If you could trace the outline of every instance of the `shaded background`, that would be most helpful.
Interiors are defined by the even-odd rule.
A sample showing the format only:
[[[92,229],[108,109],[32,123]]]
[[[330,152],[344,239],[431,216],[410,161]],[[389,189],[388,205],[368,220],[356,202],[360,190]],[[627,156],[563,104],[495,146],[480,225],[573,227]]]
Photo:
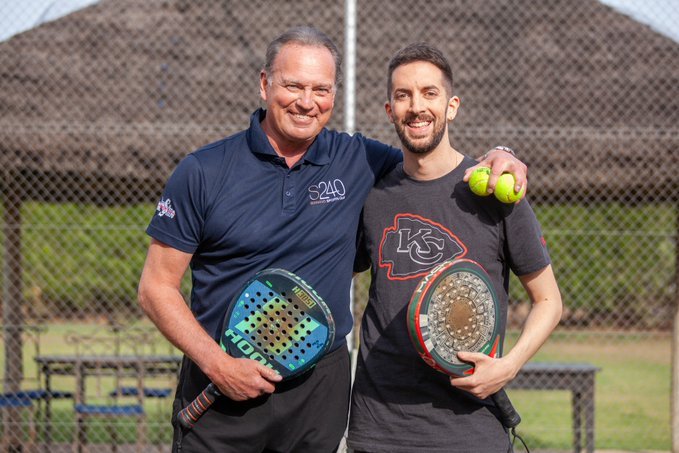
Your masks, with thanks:
[[[597,419],[597,445],[605,448],[670,450],[670,345],[677,300],[679,125],[679,43],[663,30],[596,0],[456,0],[437,2],[359,0],[356,5],[356,85],[350,94],[342,84],[330,128],[352,129],[397,146],[398,140],[384,113],[386,65],[391,54],[410,41],[424,40],[439,46],[449,57],[462,107],[450,131],[453,146],[475,157],[498,143],[513,147],[529,166],[529,198],[542,224],[566,307],[562,323],[538,360],[593,363],[602,369],[597,378],[597,417],[608,408],[620,416]],[[71,332],[106,332],[115,335],[129,326],[150,328],[136,305],[136,287],[149,240],[144,232],[165,181],[177,162],[191,150],[247,127],[249,116],[259,105],[258,78],[267,42],[290,26],[309,24],[324,30],[342,49],[346,35],[345,3],[302,0],[296,2],[189,0],[104,0],[68,14],[55,9],[43,11],[34,27],[18,26],[24,16],[35,16],[32,3],[1,5],[0,16],[16,18],[17,29],[27,29],[0,42],[0,164],[2,263],[3,386],[6,392],[35,385],[35,345],[54,353],[74,347],[64,340]],[[551,423],[525,424],[535,447],[560,448],[570,440],[567,394],[556,397],[566,410]],[[511,296],[510,332],[518,333],[528,310],[527,297],[515,279]],[[170,406],[167,400],[149,418],[153,443],[169,443],[165,429]],[[647,4],[646,17],[676,17],[679,4],[670,1]],[[516,392],[517,405],[530,421],[535,400],[551,401],[549,395]],[[357,321],[366,299],[367,276],[358,278],[354,293]],[[64,402],[59,441],[71,442],[72,420]],[[631,388],[615,387],[615,375],[625,375]],[[342,99],[352,93],[356,111],[347,111]],[[153,339],[159,349],[171,350],[160,337]],[[621,431],[630,437],[620,442]]]

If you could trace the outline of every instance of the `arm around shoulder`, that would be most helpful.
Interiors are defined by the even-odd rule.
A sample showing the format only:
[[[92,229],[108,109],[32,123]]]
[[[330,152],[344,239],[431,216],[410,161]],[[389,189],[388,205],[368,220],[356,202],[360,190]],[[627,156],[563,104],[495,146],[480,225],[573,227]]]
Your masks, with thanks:
[[[515,183],[514,192],[521,193],[522,188],[527,187],[527,176],[528,168],[522,161],[517,158],[515,153],[511,149],[504,146],[497,146],[480,158],[478,164],[465,170],[464,182],[468,182],[471,175],[476,168],[481,167],[487,167],[491,168],[491,173],[488,182],[488,188],[490,192],[494,191],[499,176],[506,172],[511,173],[515,178]],[[518,202],[525,196],[525,192],[519,198]]]

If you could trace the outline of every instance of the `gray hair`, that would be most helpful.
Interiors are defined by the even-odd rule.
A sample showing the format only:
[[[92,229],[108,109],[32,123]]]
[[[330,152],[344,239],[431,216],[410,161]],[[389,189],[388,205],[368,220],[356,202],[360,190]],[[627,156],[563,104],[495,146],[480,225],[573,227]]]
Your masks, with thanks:
[[[274,61],[280,52],[283,46],[290,43],[294,43],[307,46],[325,47],[331,54],[334,60],[336,73],[335,78],[336,85],[341,82],[341,57],[337,47],[332,40],[326,34],[315,28],[310,26],[300,26],[289,29],[271,41],[266,50],[266,61],[263,69],[267,74],[271,74]]]

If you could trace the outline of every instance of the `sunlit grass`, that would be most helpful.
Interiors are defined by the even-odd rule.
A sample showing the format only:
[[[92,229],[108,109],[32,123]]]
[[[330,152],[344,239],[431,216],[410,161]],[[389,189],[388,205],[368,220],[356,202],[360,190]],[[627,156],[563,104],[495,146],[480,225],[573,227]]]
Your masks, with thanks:
[[[670,335],[664,335],[561,331],[555,333],[532,361],[545,362],[589,363],[601,368],[596,377],[595,425],[597,449],[636,451],[656,450],[669,451],[671,447],[670,422]],[[572,449],[573,438],[570,391],[557,391],[510,390],[510,395],[523,420],[518,430],[532,450],[539,449],[568,451]],[[105,330],[105,325],[51,324],[41,340],[42,354],[73,353],[73,346],[64,340],[69,332],[89,333]],[[161,401],[147,400],[145,407],[147,413],[148,435],[151,442],[167,445],[171,442],[171,428],[169,422],[171,410],[171,398]],[[53,402],[53,438],[56,443],[71,443],[75,427],[71,400]],[[132,443],[136,436],[136,424],[130,419],[104,423],[94,423],[88,434],[89,442],[105,443],[110,441],[110,429],[117,429],[121,443]],[[111,377],[94,378],[89,382],[88,397],[95,401],[106,402],[114,383]],[[74,390],[74,377],[54,376],[52,380],[53,388],[60,390]],[[26,344],[24,363],[27,377],[35,376],[36,369],[31,346]],[[148,379],[148,386],[168,385],[168,379]],[[507,351],[515,339],[515,333],[507,337]],[[169,352],[171,348],[160,340],[159,347],[166,348],[159,353]],[[4,356],[0,355],[0,366],[4,366]],[[34,382],[26,381],[26,387],[34,386]],[[4,352],[4,346],[0,343],[0,351]]]
[[[551,338],[533,360],[541,362],[586,362],[601,368],[596,377],[595,406],[595,437],[597,449],[611,449],[632,451],[647,450],[669,451],[671,447],[670,416],[670,382],[671,372],[669,335],[645,335],[586,333],[571,335],[561,332]],[[519,430],[534,448],[570,449],[572,444],[571,394],[567,391],[544,391],[510,390],[510,395],[523,420]]]

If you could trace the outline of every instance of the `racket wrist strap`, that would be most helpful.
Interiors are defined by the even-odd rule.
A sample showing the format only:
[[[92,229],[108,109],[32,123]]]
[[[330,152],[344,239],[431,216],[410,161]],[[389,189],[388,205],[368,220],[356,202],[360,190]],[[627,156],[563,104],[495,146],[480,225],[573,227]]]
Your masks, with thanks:
[[[511,440],[512,449],[513,451],[514,444],[517,437],[525,449],[526,453],[530,453],[530,451],[526,443],[521,436],[520,436],[516,433],[516,429],[514,426],[512,429],[511,427],[512,442]]]

